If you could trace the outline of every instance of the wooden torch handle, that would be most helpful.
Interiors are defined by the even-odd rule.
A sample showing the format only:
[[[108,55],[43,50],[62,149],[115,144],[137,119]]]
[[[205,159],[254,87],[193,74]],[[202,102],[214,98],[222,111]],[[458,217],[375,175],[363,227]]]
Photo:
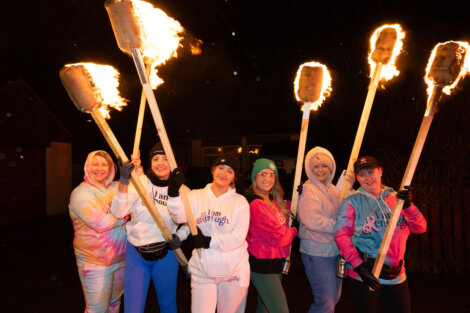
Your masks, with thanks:
[[[370,82],[368,93],[365,102],[361,117],[357,131],[351,154],[348,163],[347,172],[353,172],[353,166],[355,161],[357,160],[362,143],[365,131],[367,125],[373,102],[375,96],[383,65],[380,61],[376,66],[372,78]],[[352,187],[351,182],[345,179],[342,188],[340,201],[344,200],[348,194]]]
[[[145,92],[142,88],[141,98],[140,101],[139,110],[136,128],[134,143],[133,150],[133,155],[136,156],[138,152],[140,144],[142,130],[143,120],[144,117],[146,100]],[[146,73],[148,76],[152,65],[148,64],[147,64],[146,69]]]
[[[401,191],[406,186],[410,185],[422,150],[436,110],[439,99],[442,93],[442,87],[435,87],[431,96],[416,139],[400,188]],[[398,199],[396,201],[383,238],[372,270],[373,275],[378,278],[380,274],[386,256],[388,252],[389,246],[399,219],[404,202],[403,200]]]

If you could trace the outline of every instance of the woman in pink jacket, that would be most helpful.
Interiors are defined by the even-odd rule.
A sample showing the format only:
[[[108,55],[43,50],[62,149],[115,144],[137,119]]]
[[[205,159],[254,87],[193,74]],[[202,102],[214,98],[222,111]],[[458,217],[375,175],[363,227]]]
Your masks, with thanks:
[[[255,162],[251,176],[252,184],[247,191],[246,197],[250,205],[250,225],[247,237],[250,267],[251,267],[251,280],[258,292],[258,307],[257,312],[282,313],[289,312],[286,297],[281,282],[281,274],[284,259],[289,256],[291,243],[298,232],[295,227],[289,227],[288,222],[289,212],[283,199],[284,192],[279,182],[277,168],[272,160],[261,158]]]

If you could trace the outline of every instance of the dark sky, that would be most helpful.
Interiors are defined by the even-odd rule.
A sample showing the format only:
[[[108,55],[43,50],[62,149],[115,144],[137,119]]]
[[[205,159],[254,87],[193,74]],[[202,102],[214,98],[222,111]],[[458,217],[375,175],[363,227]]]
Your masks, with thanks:
[[[403,110],[411,118],[401,122],[416,124],[416,132],[426,104],[425,86],[423,78],[427,60],[435,44],[450,40],[470,41],[470,20],[463,1],[428,2],[396,1],[347,1],[346,5],[336,1],[300,1],[172,0],[149,1],[180,22],[186,31],[186,38],[177,58],[166,63],[159,71],[165,82],[155,93],[170,139],[277,133],[299,133],[301,113],[293,95],[293,82],[299,64],[314,60],[325,64],[331,72],[333,92],[318,112],[311,113],[309,139],[316,138],[319,144],[325,144],[333,139],[343,141],[348,151],[352,145],[367,91],[369,70],[367,59],[370,36],[376,28],[384,24],[400,23],[406,33],[404,50],[398,60],[400,76],[387,84],[386,89],[377,91],[371,118],[378,114],[388,115],[389,110]],[[119,50],[104,5],[104,0],[52,0],[46,1],[18,0],[4,3],[1,12],[1,49],[0,87],[20,77],[25,80],[73,135],[77,142],[102,140],[101,135],[89,116],[76,110],[59,80],[59,71],[65,63],[92,62],[113,65],[121,72],[121,94],[131,102],[123,112],[112,112],[110,125],[125,147],[130,147],[133,140],[141,87],[131,58]],[[153,141],[155,129],[147,109],[143,140]],[[188,43],[198,38],[204,42],[201,55],[191,55]]]

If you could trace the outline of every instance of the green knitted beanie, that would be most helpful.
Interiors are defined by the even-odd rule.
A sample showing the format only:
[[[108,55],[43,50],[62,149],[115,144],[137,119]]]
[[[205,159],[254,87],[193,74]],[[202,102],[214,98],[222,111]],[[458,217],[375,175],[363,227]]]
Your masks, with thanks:
[[[276,166],[274,162],[271,160],[265,158],[261,158],[257,160],[256,159],[251,175],[251,179],[252,183],[254,181],[257,174],[259,172],[264,169],[269,169],[275,172],[276,177],[278,177],[278,171]]]

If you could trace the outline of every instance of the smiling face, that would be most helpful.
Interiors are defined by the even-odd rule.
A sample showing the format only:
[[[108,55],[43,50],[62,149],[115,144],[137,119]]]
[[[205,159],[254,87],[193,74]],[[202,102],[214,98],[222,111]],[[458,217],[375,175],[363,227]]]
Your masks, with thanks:
[[[366,192],[375,196],[380,196],[381,190],[381,186],[382,168],[378,167],[366,167],[358,171],[356,175],[356,179],[357,179],[361,186]]]
[[[256,186],[258,190],[266,194],[270,192],[276,180],[276,176],[274,171],[269,169],[263,169],[256,174],[255,183],[256,181]]]
[[[322,154],[318,154],[312,158],[311,165],[312,172],[319,182],[324,183],[322,184],[327,184],[329,178],[331,174],[331,168],[330,170],[331,163],[330,159],[326,156]]]
[[[169,177],[171,171],[169,163],[167,158],[166,155],[162,154],[157,154],[152,157],[151,162],[151,166],[152,170],[157,177],[162,180],[167,180]]]
[[[327,181],[330,176],[331,171],[330,170],[328,166],[324,164],[316,164],[312,169],[312,171],[315,176],[321,183],[326,184]]]
[[[90,165],[89,172],[91,179],[102,185],[104,185],[108,176],[110,172],[110,168],[108,163],[106,159],[104,157],[97,155],[95,155],[91,161]]]
[[[225,165],[219,165],[215,167],[214,167],[212,171],[213,177],[213,184],[220,188],[224,189],[228,189],[228,188],[233,181],[235,176],[235,173],[233,169],[229,166]]]

